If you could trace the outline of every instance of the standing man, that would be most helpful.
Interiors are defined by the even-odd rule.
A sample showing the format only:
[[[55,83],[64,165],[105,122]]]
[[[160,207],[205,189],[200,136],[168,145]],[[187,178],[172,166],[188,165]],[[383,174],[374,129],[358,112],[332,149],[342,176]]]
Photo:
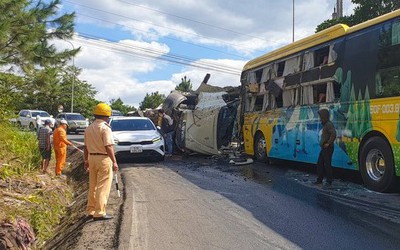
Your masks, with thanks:
[[[50,137],[52,133],[52,129],[49,127],[53,125],[52,124],[51,120],[45,120],[44,122],[44,126],[40,127],[39,131],[38,132],[38,142],[39,150],[41,154],[42,158],[42,170],[44,174],[47,173],[47,169],[51,158],[51,144]]]
[[[170,116],[166,115],[163,109],[161,109],[157,111],[160,118],[161,116],[161,132],[164,137],[165,137],[166,149],[166,156],[172,156],[173,150],[173,136],[174,134],[173,121]]]
[[[36,130],[37,134],[38,134],[41,127],[42,127],[41,122],[39,115],[36,116],[36,122],[35,120],[36,124]]]
[[[72,144],[67,138],[66,132],[68,124],[66,120],[61,120],[59,125],[57,129],[55,129],[53,137],[54,148],[56,159],[56,163],[55,174],[57,175],[61,175],[63,169],[66,162],[67,148],[68,145],[72,145]]]
[[[326,186],[328,187],[332,185],[333,177],[333,173],[331,164],[334,147],[334,142],[336,138],[336,132],[333,123],[329,119],[329,111],[326,109],[322,109],[318,111],[321,122],[323,126],[320,141],[321,150],[319,156],[317,166],[318,177],[314,184],[321,184],[325,174],[327,179]]]
[[[89,171],[89,187],[87,207],[87,212],[89,217],[93,217],[93,221],[110,219],[113,217],[106,213],[106,207],[111,187],[113,170],[118,172],[118,167],[114,153],[113,147],[114,143],[111,129],[107,122],[108,119],[111,115],[111,107],[104,103],[99,103],[95,108],[93,114],[96,120],[85,130],[84,139],[84,151],[85,161],[84,166],[86,171]]]

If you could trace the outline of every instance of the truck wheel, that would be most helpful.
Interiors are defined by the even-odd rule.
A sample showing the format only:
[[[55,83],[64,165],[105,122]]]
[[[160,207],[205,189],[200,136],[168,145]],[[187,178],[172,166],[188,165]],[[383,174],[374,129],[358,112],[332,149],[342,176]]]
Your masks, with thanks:
[[[375,136],[371,138],[366,141],[361,150],[360,157],[360,171],[364,182],[367,187],[375,191],[382,192],[387,192],[392,191],[396,184],[395,168],[394,165],[393,154],[390,146],[383,138]]]
[[[20,121],[18,121],[17,124],[18,128],[22,128],[22,125]]]
[[[267,158],[266,147],[266,141],[264,135],[261,133],[257,133],[256,138],[255,136],[254,151],[255,160],[261,162],[267,162],[268,156]]]

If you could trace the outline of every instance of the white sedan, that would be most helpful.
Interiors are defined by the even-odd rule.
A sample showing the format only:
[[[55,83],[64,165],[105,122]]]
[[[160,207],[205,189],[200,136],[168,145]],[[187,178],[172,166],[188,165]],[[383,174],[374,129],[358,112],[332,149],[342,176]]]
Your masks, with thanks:
[[[115,143],[114,148],[116,156],[120,158],[149,157],[149,159],[154,159],[163,160],[165,155],[165,146],[163,137],[149,118],[141,117],[113,117],[109,122],[112,129],[113,138]]]

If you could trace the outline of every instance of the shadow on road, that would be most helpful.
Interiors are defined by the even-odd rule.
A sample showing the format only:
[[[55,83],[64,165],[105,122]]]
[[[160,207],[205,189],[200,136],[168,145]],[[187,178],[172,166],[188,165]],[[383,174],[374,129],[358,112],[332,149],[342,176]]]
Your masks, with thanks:
[[[317,246],[341,248],[348,248],[364,246],[368,249],[376,247],[390,248],[399,243],[399,221],[383,220],[373,214],[377,212],[384,213],[389,217],[400,218],[400,194],[380,194],[367,190],[361,185],[362,181],[358,173],[341,170],[334,170],[335,180],[332,188],[315,187],[311,183],[316,180],[315,168],[308,165],[300,165],[289,162],[278,162],[277,166],[257,163],[244,166],[235,166],[222,159],[214,159],[202,156],[193,156],[189,158],[175,156],[160,164],[166,166],[199,187],[220,194],[250,212],[262,223],[303,248],[312,248],[317,245],[310,245],[307,230],[318,228],[318,233],[325,242]],[[313,207],[308,213],[301,208],[305,206]],[[338,228],[330,226],[335,225],[341,220],[343,225]],[[385,240],[389,244],[382,247],[379,240]],[[368,227],[371,234],[365,232],[361,227]],[[309,220],[309,225],[298,225]],[[353,237],[362,240],[356,244]],[[375,199],[375,204],[371,202],[371,197]],[[341,238],[340,243],[335,239]],[[384,204],[386,200],[389,204]],[[392,206],[397,206],[396,210]]]

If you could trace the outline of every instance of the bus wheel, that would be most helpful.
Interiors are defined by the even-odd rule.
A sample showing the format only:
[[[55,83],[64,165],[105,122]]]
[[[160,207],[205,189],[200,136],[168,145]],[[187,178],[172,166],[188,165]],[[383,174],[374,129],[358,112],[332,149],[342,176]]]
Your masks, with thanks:
[[[255,159],[260,162],[267,162],[266,143],[266,141],[264,135],[261,133],[257,133],[256,137],[255,138],[254,151],[255,155]]]
[[[360,159],[360,171],[364,182],[367,187],[375,191],[382,192],[388,192],[392,190],[396,184],[396,180],[393,156],[392,151],[390,146],[383,138],[379,137],[372,137],[366,141],[361,150]]]

